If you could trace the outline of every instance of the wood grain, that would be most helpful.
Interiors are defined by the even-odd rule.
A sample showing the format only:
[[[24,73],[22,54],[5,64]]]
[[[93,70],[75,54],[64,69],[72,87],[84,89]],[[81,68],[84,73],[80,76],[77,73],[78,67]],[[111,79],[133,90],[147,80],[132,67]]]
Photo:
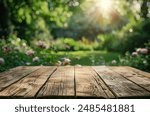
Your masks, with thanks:
[[[107,98],[113,98],[115,97],[112,93],[107,87],[104,83],[99,77],[93,70],[92,68],[88,67],[75,67],[75,72],[76,88],[76,96],[87,97],[92,97]]]
[[[3,77],[0,78],[0,91],[1,91],[8,86],[14,83],[22,78],[27,75],[36,70],[40,68],[41,67],[18,67],[18,68],[11,70],[10,69],[10,73],[8,70],[9,73],[8,74],[3,76]]]
[[[86,66],[79,67],[75,66],[62,66],[58,67],[46,66],[20,66],[1,73],[0,74],[0,98],[58,98],[96,98],[146,98],[150,98],[150,73],[145,72],[131,67],[123,66],[118,67],[100,66],[94,66],[90,67]]]
[[[73,98],[75,94],[74,87],[74,67],[70,67],[71,66],[67,67],[58,67],[57,69],[52,75],[43,87],[39,92],[37,96],[38,97],[45,97],[60,96],[73,96]]]
[[[13,84],[7,88],[0,92],[0,96],[6,96],[21,97],[34,98],[36,94],[38,91],[47,80],[51,74],[56,68],[57,67],[41,67],[40,70],[37,70],[24,78],[14,84]]]
[[[125,97],[135,97],[150,96],[150,92],[149,92],[144,89],[140,87],[134,83],[128,80],[119,74],[111,70],[104,66],[100,67],[93,67],[93,68],[105,82],[111,89],[116,95],[118,98]]]
[[[138,85],[142,87],[150,92],[150,77],[149,79],[148,75],[144,75],[142,71],[139,73],[138,74],[135,70],[134,72],[135,69],[127,67],[109,67],[110,69],[118,73],[124,77],[130,80]]]
[[[16,71],[22,68],[24,68],[24,66],[19,66],[14,68],[7,70],[9,71],[1,72],[0,74],[0,78],[2,78],[2,77],[11,73],[16,70]]]
[[[150,79],[150,73],[142,71],[138,69],[131,67],[126,66],[126,68],[127,68],[134,71],[136,73],[142,75],[146,77],[149,77]]]

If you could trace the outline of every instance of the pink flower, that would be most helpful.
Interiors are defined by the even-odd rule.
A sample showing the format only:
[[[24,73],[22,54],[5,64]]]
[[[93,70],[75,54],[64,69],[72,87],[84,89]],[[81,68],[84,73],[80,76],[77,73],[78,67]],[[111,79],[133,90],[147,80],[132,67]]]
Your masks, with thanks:
[[[146,48],[138,48],[136,51],[139,53],[143,54],[147,54],[148,53],[148,49]]]
[[[12,49],[6,46],[5,46],[2,48],[5,53],[9,53],[11,50]]]
[[[4,64],[5,62],[6,61],[2,58],[0,58],[0,65]]]
[[[46,45],[44,41],[38,41],[38,47],[43,48],[45,49],[46,47]]]
[[[142,54],[147,54],[148,53],[148,49],[146,48],[142,48],[141,51]]]
[[[113,61],[110,63],[115,64],[118,62],[116,60],[111,60]]]
[[[138,52],[134,52],[133,51],[132,56],[138,56]]]
[[[30,50],[26,52],[26,55],[31,56],[32,56],[36,53],[32,50]]]
[[[35,57],[31,60],[34,62],[39,62],[40,61],[39,57]]]

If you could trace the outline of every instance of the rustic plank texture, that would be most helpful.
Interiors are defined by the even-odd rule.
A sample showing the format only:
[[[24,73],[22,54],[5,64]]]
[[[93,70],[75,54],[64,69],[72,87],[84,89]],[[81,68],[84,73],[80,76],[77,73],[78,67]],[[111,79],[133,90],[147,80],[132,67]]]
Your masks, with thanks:
[[[88,67],[75,67],[75,72],[76,88],[76,96],[86,97],[84,96],[90,97],[94,97],[109,98],[113,98],[115,97],[112,93],[104,83],[99,77],[93,70],[92,68]]]
[[[23,68],[23,66],[18,66],[18,67],[7,70],[9,71],[1,72],[0,74],[0,78],[2,78],[2,77],[11,73],[16,70],[16,71],[20,69],[21,68]]]
[[[7,88],[0,92],[0,96],[15,97],[28,97],[26,98],[31,97],[31,98],[35,97],[35,96],[38,91],[47,80],[51,74],[56,68],[57,67],[42,67],[38,70],[37,70],[34,72],[30,74],[14,84],[13,84]]]
[[[84,66],[80,67],[76,66],[62,66],[58,67],[46,66],[20,66],[1,73],[0,74],[0,98],[58,98],[96,98],[145,98],[150,98],[150,73],[144,72],[140,70],[131,67],[123,66],[119,67],[101,66],[91,66],[93,67]]]
[[[0,78],[0,91],[1,91],[8,86],[19,80],[25,76],[36,70],[40,68],[41,67],[18,67],[18,68],[8,71],[8,74],[6,74],[6,71],[4,75],[4,76]]]
[[[128,80],[121,75],[111,70],[104,66],[105,67],[93,67],[95,70],[105,82],[116,95],[118,98],[123,97],[137,97],[146,96],[150,96],[150,92],[149,92],[144,89],[140,87],[134,83]]]
[[[52,75],[43,87],[39,92],[37,96],[38,97],[48,97],[59,96],[57,97],[62,96],[75,96],[74,85],[74,67],[70,67],[71,66],[67,67],[58,67],[57,69]]]
[[[146,77],[149,77],[150,79],[150,73],[142,71],[138,69],[126,66],[126,67],[123,68],[128,68],[128,69],[133,71],[138,74],[142,75]]]
[[[134,72],[135,69],[134,68],[126,67],[109,67],[110,69],[118,73],[124,77],[130,80],[138,85],[142,87],[150,92],[150,77],[149,79],[148,75],[142,75],[144,74],[138,71],[139,73]]]

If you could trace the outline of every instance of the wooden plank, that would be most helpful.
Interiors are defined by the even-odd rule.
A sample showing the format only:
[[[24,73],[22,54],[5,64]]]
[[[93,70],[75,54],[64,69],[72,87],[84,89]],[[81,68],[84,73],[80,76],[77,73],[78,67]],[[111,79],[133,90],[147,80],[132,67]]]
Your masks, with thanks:
[[[21,66],[19,66],[14,68],[8,70],[8,71],[1,72],[0,74],[0,78],[2,78],[2,77],[11,73],[15,70],[18,70],[25,67]]]
[[[149,92],[144,89],[140,87],[134,83],[128,80],[119,74],[111,70],[104,66],[100,66],[102,67],[93,67],[93,68],[99,75],[110,88],[116,95],[118,98],[125,97],[143,97],[150,96],[150,92]]]
[[[110,69],[120,74],[126,78],[130,80],[138,85],[142,87],[150,92],[150,78],[147,77],[148,75],[145,76],[141,74],[144,74],[142,72],[138,73],[134,72],[135,69],[127,67],[109,67]]]
[[[132,70],[138,74],[142,75],[146,77],[149,77],[150,79],[150,73],[142,71],[138,69],[126,66],[127,68]]]
[[[57,69],[52,75],[43,87],[39,92],[37,96],[38,97],[51,97],[58,96],[56,97],[63,96],[73,96],[75,95],[74,86],[74,67],[70,67],[70,66],[68,67],[58,67]]]
[[[10,97],[8,96],[12,97],[12,96],[16,97],[20,97],[31,98],[35,97],[35,96],[38,91],[47,80],[51,74],[56,68],[57,67],[41,67],[40,70],[37,70],[24,78],[14,84],[13,84],[7,88],[0,92],[0,96],[4,96],[8,97],[6,96]]]
[[[76,96],[85,97],[92,97],[107,98],[113,98],[115,97],[109,89],[105,84],[95,72],[91,67],[75,67],[75,72],[76,88]]]
[[[25,76],[36,70],[40,68],[41,67],[19,67],[10,71],[13,71],[11,72],[7,75],[4,75],[4,76],[0,78],[0,91],[1,91],[8,86],[19,80]]]

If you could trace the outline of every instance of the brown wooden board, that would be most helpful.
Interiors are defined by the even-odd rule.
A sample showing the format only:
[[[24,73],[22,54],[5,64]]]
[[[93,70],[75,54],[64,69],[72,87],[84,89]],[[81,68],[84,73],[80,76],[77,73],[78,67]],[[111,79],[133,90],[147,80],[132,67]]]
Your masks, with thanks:
[[[92,68],[88,67],[75,67],[75,74],[76,90],[76,96],[85,97],[92,97],[107,98],[113,98],[115,97],[109,89],[99,77],[93,70]]]
[[[110,69],[118,73],[124,77],[130,80],[138,85],[142,87],[150,92],[150,78],[146,76],[144,76],[144,74],[142,72],[138,73],[134,72],[135,69],[127,67],[109,67]]]
[[[2,91],[0,92],[0,96],[21,97],[34,98],[36,94],[38,91],[47,80],[51,74],[56,68],[54,67],[41,67],[40,70],[36,70],[36,71],[30,74],[14,84],[13,84]]]
[[[73,67],[67,66],[69,67],[58,67],[57,69],[51,76],[42,88],[37,95],[38,98],[41,97],[39,98],[44,97],[53,97],[56,96],[54,97],[58,96],[56,97],[63,96],[73,96],[73,98],[75,94],[74,87],[74,67]]]
[[[19,80],[25,76],[38,69],[40,68],[38,67],[18,67],[18,68],[11,70],[11,71],[8,75],[4,75],[4,76],[0,78],[0,91],[1,91],[8,86],[14,83]]]
[[[128,69],[132,70],[138,74],[142,75],[146,77],[149,77],[150,79],[150,73],[142,71],[138,69],[126,66]]]
[[[0,78],[2,78],[2,77],[11,73],[15,70],[17,71],[18,70],[22,68],[26,68],[24,66],[21,66],[17,67],[10,69],[7,71],[6,71],[0,73]]]
[[[149,92],[142,88],[137,85],[129,80],[128,80],[121,75],[111,70],[104,66],[100,67],[93,67],[93,68],[99,75],[103,80],[109,87],[113,92],[114,93],[115,93],[118,98],[127,97],[127,98],[130,97],[141,97],[150,96],[150,92]]]

